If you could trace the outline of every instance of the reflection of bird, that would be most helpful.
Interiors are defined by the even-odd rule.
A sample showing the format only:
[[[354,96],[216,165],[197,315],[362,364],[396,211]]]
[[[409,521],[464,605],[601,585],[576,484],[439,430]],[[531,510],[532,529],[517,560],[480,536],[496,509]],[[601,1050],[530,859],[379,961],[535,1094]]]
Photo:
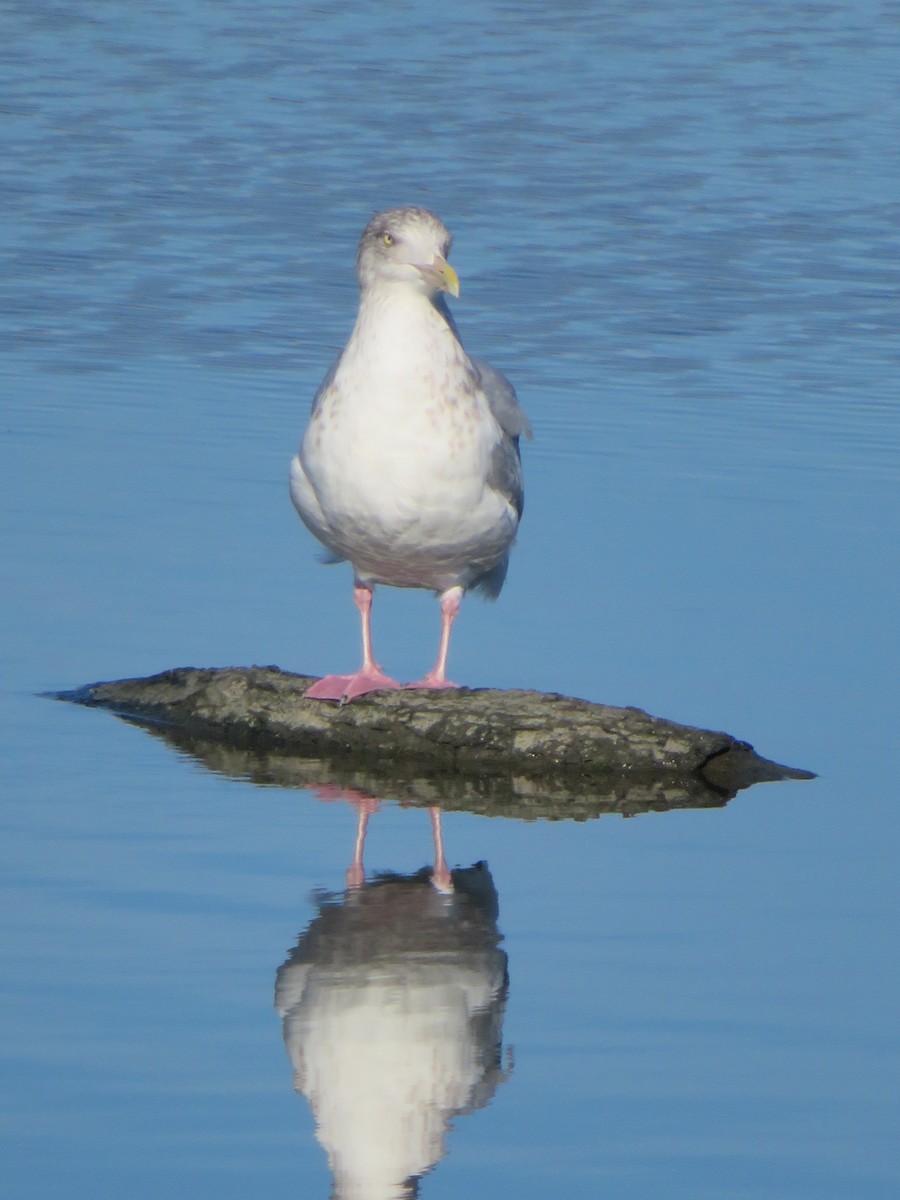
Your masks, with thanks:
[[[328,675],[308,690],[309,697],[346,700],[369,691],[401,686],[382,673],[372,654],[369,616],[375,584],[434,589],[440,596],[442,631],[435,667],[413,687],[447,688],[446,667],[451,627],[465,591],[476,588],[492,599],[500,593],[523,506],[523,485],[517,440],[531,430],[510,383],[498,371],[466,354],[441,293],[459,294],[458,277],[447,261],[451,237],[439,218],[422,208],[399,208],[374,216],[362,234],[356,261],[361,293],[359,311],[351,337],[317,392],[309,425],[291,468],[291,497],[303,521],[336,558],[350,560],[355,574],[354,599],[361,615],[363,663],[356,675]]]
[[[451,1118],[486,1105],[505,1076],[501,1066],[502,1021],[507,989],[506,955],[498,946],[496,891],[485,863],[453,872],[454,893],[444,896],[431,887],[427,870],[410,877],[387,875],[337,898],[322,899],[317,915],[276,977],[276,1006],[282,1018],[284,1040],[293,1066],[295,1088],[308,1098],[317,1124],[317,1137],[327,1153],[335,1184],[334,1197],[346,1200],[396,1200],[417,1195],[417,1179],[444,1157],[443,1141]]]
[[[322,784],[313,788],[314,794],[321,800],[346,800],[351,802],[357,810],[357,825],[352,862],[346,873],[347,887],[360,887],[365,881],[365,872],[363,860],[369,820],[379,807],[379,802],[374,796],[354,788],[345,788],[331,784]],[[447,866],[443,839],[442,814],[440,807],[432,806],[430,812],[434,850],[434,868],[431,875],[432,883],[440,891],[451,893],[453,889],[452,874]]]

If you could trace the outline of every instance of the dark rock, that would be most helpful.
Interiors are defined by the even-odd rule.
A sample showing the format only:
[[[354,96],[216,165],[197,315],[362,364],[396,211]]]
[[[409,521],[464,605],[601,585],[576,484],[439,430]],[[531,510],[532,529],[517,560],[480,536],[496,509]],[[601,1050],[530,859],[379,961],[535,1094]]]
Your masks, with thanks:
[[[738,790],[757,782],[813,778],[811,774],[761,759],[749,745],[723,733],[697,729],[652,717],[637,708],[617,708],[553,694],[515,690],[390,691],[370,694],[343,705],[304,698],[313,678],[285,673],[274,667],[208,669],[180,668],[147,678],[98,683],[56,694],[58,699],[107,709],[162,736],[219,773],[282,786],[341,788],[355,795],[391,796],[405,802],[525,817],[586,818],[605,811],[628,813],[676,807],[706,807],[725,804]]]

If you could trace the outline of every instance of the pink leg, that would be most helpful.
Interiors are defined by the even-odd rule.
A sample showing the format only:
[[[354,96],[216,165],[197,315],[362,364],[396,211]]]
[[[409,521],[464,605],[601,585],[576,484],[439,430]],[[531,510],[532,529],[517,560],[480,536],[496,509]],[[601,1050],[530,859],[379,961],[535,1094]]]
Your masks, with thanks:
[[[442,817],[441,810],[433,806],[430,810],[434,845],[435,862],[432,880],[433,886],[439,891],[445,894],[452,894],[454,890],[451,873],[447,867],[444,850],[442,831]]]
[[[360,613],[363,656],[363,662],[359,671],[352,675],[327,675],[308,688],[306,698],[337,700],[343,703],[367,692],[400,688],[401,684],[382,673],[380,665],[375,662],[372,654],[370,617],[373,593],[371,588],[357,583],[354,588],[354,601]]]
[[[460,609],[463,589],[457,586],[449,589],[441,594],[440,599],[442,619],[441,634],[437,659],[434,667],[425,677],[418,681],[407,684],[407,688],[420,688],[437,689],[456,688],[460,686],[446,679],[446,669],[452,625]]]
[[[365,880],[365,875],[363,863],[363,854],[369,817],[374,810],[373,806],[361,803],[358,807],[358,817],[353,859],[351,864],[346,873],[346,880],[348,888],[358,888],[362,886]]]

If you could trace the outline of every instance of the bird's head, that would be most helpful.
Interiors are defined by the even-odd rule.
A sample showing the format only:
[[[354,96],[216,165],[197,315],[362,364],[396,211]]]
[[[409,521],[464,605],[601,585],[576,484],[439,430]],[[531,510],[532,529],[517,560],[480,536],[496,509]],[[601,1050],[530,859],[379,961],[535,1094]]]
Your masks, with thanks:
[[[361,289],[365,290],[379,283],[405,283],[431,298],[444,291],[454,296],[459,296],[459,279],[447,260],[452,240],[449,232],[436,215],[422,208],[407,207],[392,209],[375,215],[363,231],[357,253],[357,273]]]

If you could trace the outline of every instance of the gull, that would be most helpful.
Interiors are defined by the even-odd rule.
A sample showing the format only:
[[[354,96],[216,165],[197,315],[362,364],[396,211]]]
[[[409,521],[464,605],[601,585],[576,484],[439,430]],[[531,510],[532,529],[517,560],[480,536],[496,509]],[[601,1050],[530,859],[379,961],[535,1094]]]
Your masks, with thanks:
[[[371,617],[373,590],[378,585],[432,590],[438,595],[442,619],[439,648],[433,669],[408,687],[435,689],[457,687],[446,676],[451,629],[465,592],[475,590],[495,599],[502,588],[523,508],[523,481],[519,449],[519,435],[531,436],[531,429],[510,382],[496,369],[466,353],[443,295],[459,296],[459,279],[447,260],[452,235],[438,217],[421,207],[402,207],[375,214],[361,234],[356,263],[361,298],[352,334],[315,395],[310,420],[290,470],[290,496],[302,520],[335,561],[348,560],[354,571],[354,600],[361,618],[362,666],[352,675],[326,675],[307,691],[307,697],[345,702],[367,692],[403,686],[383,673],[372,652]]]

